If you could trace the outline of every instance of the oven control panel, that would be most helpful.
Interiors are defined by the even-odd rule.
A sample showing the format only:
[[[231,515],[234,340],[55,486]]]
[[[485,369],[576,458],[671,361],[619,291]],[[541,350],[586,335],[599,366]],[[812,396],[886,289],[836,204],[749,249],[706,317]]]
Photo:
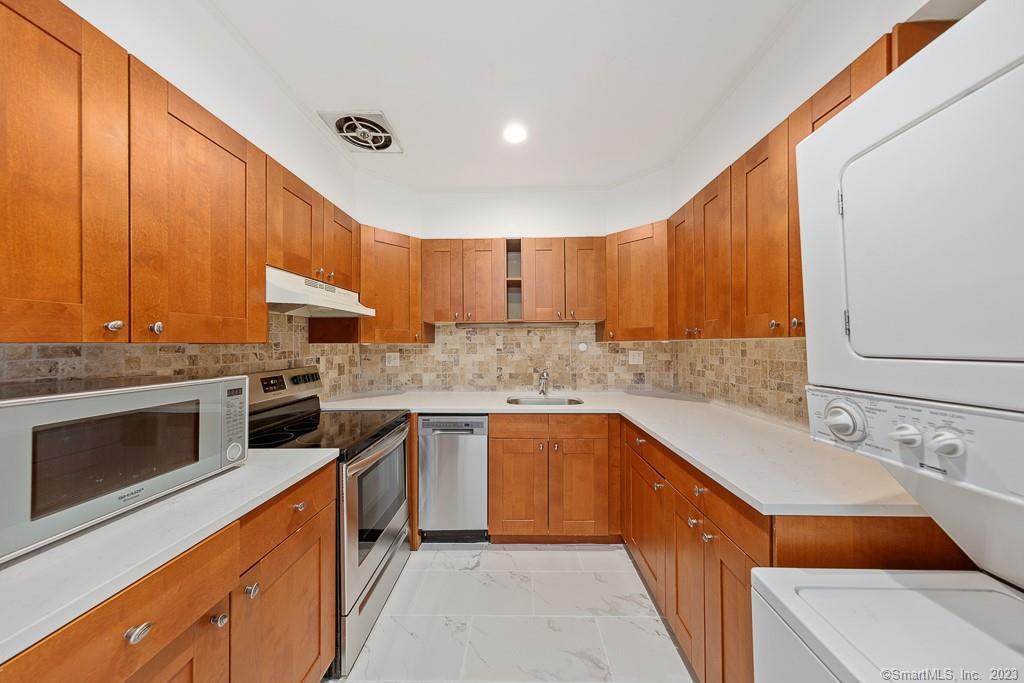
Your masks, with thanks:
[[[1024,414],[1019,413],[809,386],[807,393],[812,438],[880,461],[887,465],[895,465],[996,492],[1024,497]]]

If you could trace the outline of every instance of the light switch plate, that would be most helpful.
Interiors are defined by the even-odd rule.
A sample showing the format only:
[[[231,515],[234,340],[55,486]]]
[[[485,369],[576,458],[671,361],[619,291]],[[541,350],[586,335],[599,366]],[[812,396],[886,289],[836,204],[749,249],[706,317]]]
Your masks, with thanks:
[[[628,351],[628,365],[643,365],[643,351]]]
[[[387,352],[385,361],[386,367],[398,367],[400,359],[400,354],[396,352]]]

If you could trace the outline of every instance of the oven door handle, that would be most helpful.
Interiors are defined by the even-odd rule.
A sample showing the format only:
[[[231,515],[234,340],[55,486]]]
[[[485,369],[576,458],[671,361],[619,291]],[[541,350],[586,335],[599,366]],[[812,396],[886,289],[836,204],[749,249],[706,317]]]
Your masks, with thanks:
[[[346,472],[348,477],[355,477],[372,466],[391,452],[397,445],[405,440],[409,432],[409,423],[394,431],[373,446],[373,450],[347,465]]]

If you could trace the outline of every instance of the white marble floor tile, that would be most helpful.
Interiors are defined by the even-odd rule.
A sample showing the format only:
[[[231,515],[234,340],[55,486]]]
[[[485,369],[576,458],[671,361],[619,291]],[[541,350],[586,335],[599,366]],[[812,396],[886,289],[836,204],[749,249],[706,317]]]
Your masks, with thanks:
[[[435,553],[430,564],[430,570],[450,570],[519,571],[580,571],[578,554],[573,552],[523,549],[510,550],[447,551]]]
[[[379,619],[348,677],[349,681],[378,681],[382,680],[405,681],[453,681],[459,678],[467,644],[471,617],[384,615]]]
[[[533,574],[534,613],[540,615],[556,615],[569,616],[582,615],[605,616],[656,616],[655,608],[637,574],[628,572],[588,572],[570,573],[549,572]]]
[[[473,617],[462,678],[483,681],[612,681],[611,669],[601,644],[596,622],[590,618],[541,617]]]
[[[687,668],[660,618],[654,617],[598,617],[597,621],[605,650],[609,660],[614,680],[618,683],[640,681],[652,683],[658,682],[693,683]]]
[[[507,571],[499,572],[475,571],[404,571],[384,608],[384,614],[482,615],[526,615],[532,612],[532,575],[528,573]]]
[[[620,546],[592,546],[583,548],[578,551],[581,569],[593,571],[622,571],[635,572],[635,568],[625,549]]]

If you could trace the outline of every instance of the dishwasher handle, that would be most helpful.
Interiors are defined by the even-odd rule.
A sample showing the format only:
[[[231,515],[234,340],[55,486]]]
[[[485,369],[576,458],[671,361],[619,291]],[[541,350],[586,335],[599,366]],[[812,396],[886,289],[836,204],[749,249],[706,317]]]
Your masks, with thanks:
[[[430,429],[429,432],[432,435],[472,435],[475,433],[473,429]]]

